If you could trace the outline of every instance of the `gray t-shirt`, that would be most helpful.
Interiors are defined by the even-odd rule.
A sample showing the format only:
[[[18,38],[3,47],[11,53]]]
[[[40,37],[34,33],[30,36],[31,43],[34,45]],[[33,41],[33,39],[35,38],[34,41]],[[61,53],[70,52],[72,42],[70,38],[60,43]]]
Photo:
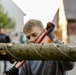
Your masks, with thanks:
[[[70,61],[65,61],[67,62],[61,61],[45,61],[40,60],[36,61],[26,61],[26,63],[21,67],[19,71],[19,75],[67,75],[67,71],[72,69],[73,68],[75,63]]]

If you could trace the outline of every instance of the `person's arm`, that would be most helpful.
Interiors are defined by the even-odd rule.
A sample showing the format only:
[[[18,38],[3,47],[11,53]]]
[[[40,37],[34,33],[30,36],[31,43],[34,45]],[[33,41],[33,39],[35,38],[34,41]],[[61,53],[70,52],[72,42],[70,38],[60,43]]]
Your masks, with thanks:
[[[63,68],[68,71],[73,69],[75,66],[75,62],[71,61],[61,61],[63,66],[65,66]]]
[[[74,68],[75,64],[75,62],[71,61],[60,61],[61,63],[64,67],[62,67],[66,70],[70,70]],[[62,42],[58,39],[56,37],[53,33],[51,33],[47,36],[55,43],[60,43]]]
[[[51,41],[52,39],[53,43],[61,43],[61,41],[57,38],[56,37],[53,33],[49,33],[51,34],[47,35],[50,39]]]

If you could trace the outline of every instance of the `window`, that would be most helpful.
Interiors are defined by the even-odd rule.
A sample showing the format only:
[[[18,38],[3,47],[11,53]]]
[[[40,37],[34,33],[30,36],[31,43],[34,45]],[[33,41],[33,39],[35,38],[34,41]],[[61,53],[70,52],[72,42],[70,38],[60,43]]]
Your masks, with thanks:
[[[68,20],[67,31],[69,36],[70,35],[76,35],[76,20]]]
[[[72,43],[76,42],[76,20],[68,20],[67,30],[68,34],[68,43]]]

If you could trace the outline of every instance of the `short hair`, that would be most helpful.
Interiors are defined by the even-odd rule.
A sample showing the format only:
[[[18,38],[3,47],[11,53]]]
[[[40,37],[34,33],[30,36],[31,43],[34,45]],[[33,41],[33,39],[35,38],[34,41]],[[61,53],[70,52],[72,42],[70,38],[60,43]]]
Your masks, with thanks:
[[[37,28],[38,26],[41,31],[42,29],[43,31],[44,27],[41,21],[39,20],[33,19],[29,19],[31,20],[27,21],[23,28],[23,32],[25,33],[30,30],[31,30],[31,28],[36,26]]]

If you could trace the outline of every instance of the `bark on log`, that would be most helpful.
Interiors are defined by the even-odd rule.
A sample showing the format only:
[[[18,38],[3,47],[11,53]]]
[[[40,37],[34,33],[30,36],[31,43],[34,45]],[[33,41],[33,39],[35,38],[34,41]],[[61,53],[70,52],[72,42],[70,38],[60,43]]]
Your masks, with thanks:
[[[66,44],[53,44],[55,43],[47,44],[24,44],[10,43],[0,43],[0,60],[11,60],[15,59],[19,61],[22,60],[60,60],[67,61],[67,60],[69,61],[74,60],[72,61],[76,61],[76,45],[73,46],[69,44],[70,45]]]

